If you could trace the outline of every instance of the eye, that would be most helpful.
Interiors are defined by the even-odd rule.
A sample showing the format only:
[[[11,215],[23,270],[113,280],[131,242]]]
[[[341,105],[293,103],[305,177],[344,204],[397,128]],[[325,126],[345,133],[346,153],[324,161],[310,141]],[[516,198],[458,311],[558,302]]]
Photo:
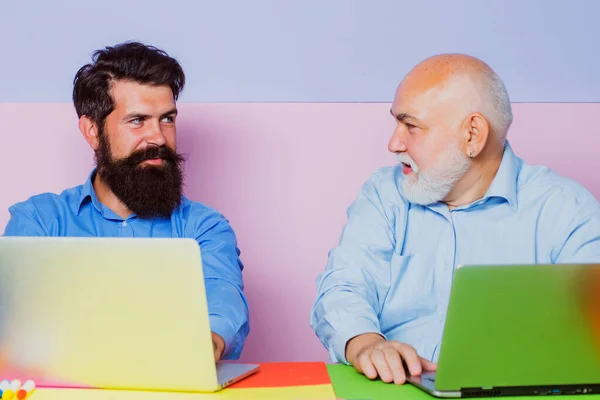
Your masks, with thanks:
[[[140,117],[138,118],[132,119],[130,122],[136,125],[138,125],[142,124],[143,120],[144,119]]]
[[[165,116],[162,120],[162,122],[171,123],[175,122],[174,121],[174,117],[170,116],[166,117]]]
[[[416,126],[409,123],[405,123],[405,125],[409,131],[412,131],[418,129]]]

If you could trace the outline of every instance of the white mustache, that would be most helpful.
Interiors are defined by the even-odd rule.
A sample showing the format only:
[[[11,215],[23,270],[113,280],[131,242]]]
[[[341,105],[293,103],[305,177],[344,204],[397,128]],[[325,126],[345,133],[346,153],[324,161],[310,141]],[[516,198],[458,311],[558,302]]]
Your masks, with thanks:
[[[420,172],[419,171],[419,167],[415,162],[408,154],[404,153],[399,153],[395,155],[398,161],[398,162],[410,165],[411,169],[416,173]]]

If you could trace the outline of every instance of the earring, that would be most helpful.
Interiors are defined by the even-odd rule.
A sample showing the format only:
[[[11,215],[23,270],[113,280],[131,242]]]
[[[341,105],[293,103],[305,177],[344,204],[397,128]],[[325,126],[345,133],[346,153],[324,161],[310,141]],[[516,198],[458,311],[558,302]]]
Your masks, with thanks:
[[[473,158],[473,152],[472,150],[469,154],[469,158]]]

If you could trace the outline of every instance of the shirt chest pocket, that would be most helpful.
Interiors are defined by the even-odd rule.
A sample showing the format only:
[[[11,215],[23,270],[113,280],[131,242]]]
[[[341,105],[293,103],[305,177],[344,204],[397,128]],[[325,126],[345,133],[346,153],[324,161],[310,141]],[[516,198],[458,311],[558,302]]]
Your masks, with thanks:
[[[385,303],[384,312],[388,318],[398,324],[403,324],[431,312],[435,307],[435,299],[433,293],[433,275],[426,264],[424,259],[417,254],[406,254],[402,255],[394,253],[391,260],[390,267],[390,288]]]

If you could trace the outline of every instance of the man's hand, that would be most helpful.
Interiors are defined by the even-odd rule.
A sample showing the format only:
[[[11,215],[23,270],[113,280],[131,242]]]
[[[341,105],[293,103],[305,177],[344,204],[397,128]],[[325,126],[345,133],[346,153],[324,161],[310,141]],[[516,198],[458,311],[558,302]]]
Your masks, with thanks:
[[[213,347],[215,362],[219,361],[223,353],[225,345],[224,339],[219,335],[211,331]]]
[[[348,343],[346,349],[346,358],[354,367],[358,372],[363,374],[370,379],[374,379],[378,376],[386,383],[404,384],[406,381],[406,372],[403,366],[403,361],[407,364],[409,374],[414,376],[419,375],[424,371],[436,371],[437,365],[419,356],[414,348],[407,344],[394,341],[386,341],[380,334],[368,333],[353,337]]]

